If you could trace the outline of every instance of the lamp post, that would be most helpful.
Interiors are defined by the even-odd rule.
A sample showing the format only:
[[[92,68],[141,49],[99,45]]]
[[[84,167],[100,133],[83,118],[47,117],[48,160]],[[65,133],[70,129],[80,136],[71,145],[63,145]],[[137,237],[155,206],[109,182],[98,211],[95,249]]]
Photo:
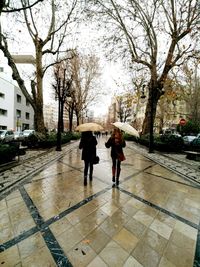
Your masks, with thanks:
[[[57,132],[57,136],[56,151],[62,151],[61,146],[61,99],[60,94],[61,94],[60,90],[61,92],[60,88],[61,90],[60,85],[60,80],[59,78],[58,85],[57,89],[58,89],[57,93],[58,101],[58,117]]]
[[[57,142],[56,151],[62,151],[61,146],[61,121],[60,116],[61,118],[60,109],[61,104],[60,106],[60,100],[58,100],[58,106],[59,104],[58,111],[58,119],[57,134]]]
[[[150,131],[149,135],[150,133],[149,138],[149,153],[153,153],[154,151],[153,146],[154,148],[154,143],[153,128],[154,124],[153,117],[153,93],[151,90],[150,97]]]
[[[90,122],[89,121],[88,113],[88,109],[86,109],[85,112],[86,119],[86,123]]]
[[[142,90],[140,98],[143,100],[147,97],[146,96],[144,90],[146,86],[145,83],[142,87]],[[142,100],[142,102],[143,102],[143,101]]]

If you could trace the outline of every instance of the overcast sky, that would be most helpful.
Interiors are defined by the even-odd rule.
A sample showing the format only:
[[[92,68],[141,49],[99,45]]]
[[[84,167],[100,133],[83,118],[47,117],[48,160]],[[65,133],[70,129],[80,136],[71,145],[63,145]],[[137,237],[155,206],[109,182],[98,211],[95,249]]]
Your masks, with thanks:
[[[97,40],[99,35],[103,33],[93,27],[87,26],[82,25],[79,30],[79,35],[72,40],[71,47],[78,47],[78,50],[85,54],[94,54],[101,59],[100,61],[102,72],[103,89],[108,93],[102,96],[97,104],[95,102],[95,107],[90,107],[94,112],[95,116],[106,113],[111,102],[111,99],[114,94],[121,91],[121,86],[116,86],[121,84],[122,77],[124,77],[124,73],[119,63],[107,62],[103,53],[102,49]],[[13,54],[30,54],[34,55],[34,48],[31,40],[29,34],[26,38],[27,33],[19,26],[16,31],[18,35],[19,39],[26,40],[25,44],[21,42],[17,44],[16,41],[13,45],[9,43],[9,47]],[[52,98],[51,81],[51,75],[49,70],[44,77],[44,103],[46,104],[50,102]],[[21,71],[23,71],[23,78],[28,86],[26,87],[30,89],[30,73],[34,71],[34,66],[28,65],[23,65],[19,64],[18,66]],[[4,63],[8,61],[5,59]]]

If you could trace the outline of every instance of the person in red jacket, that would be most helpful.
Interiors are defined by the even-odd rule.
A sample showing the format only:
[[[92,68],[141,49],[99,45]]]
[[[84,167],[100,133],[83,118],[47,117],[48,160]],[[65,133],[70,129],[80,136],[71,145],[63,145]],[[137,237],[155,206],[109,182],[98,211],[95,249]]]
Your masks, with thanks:
[[[114,184],[116,182],[117,187],[119,184],[119,180],[121,169],[121,161],[125,160],[125,157],[123,151],[123,147],[127,146],[124,140],[121,131],[117,128],[116,127],[111,135],[111,136],[105,144],[106,148],[110,148],[111,147],[112,168],[112,180]]]
[[[87,184],[87,179],[88,171],[89,169],[89,178],[91,182],[93,178],[93,167],[94,161],[96,157],[96,151],[97,141],[95,137],[90,130],[86,132],[82,132],[81,140],[80,141],[79,145],[79,149],[82,149],[82,158],[80,159],[84,160],[84,186],[88,185]]]

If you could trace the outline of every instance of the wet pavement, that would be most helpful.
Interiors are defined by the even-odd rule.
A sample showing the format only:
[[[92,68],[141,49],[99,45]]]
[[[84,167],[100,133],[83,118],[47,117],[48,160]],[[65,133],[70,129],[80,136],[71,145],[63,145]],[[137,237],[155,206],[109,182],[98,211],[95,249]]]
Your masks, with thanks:
[[[101,137],[98,141],[98,155],[100,159],[100,164],[94,166],[94,180],[85,187],[83,185],[83,161],[81,161],[81,152],[78,148],[78,142],[74,142],[64,147],[62,152],[52,151],[48,156],[38,157],[33,161],[0,174],[0,181],[8,180],[0,196],[0,266],[34,266],[38,267],[49,266],[102,267],[107,266],[142,267],[200,267],[200,173],[198,167],[199,162],[182,162],[178,155],[174,155],[177,161],[156,153],[150,154],[145,150],[130,142],[124,150],[126,158],[121,167],[120,184],[118,188],[112,187],[110,150],[104,147],[105,139]],[[11,186],[8,181],[13,179],[17,180],[15,184]]]

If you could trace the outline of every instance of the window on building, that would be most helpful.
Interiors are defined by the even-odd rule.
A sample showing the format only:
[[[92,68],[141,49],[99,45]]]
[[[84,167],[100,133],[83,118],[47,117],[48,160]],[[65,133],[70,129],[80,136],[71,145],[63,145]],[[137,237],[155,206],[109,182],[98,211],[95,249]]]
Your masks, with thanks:
[[[0,67],[0,72],[4,72],[4,68],[2,67]]]
[[[0,115],[5,116],[7,116],[7,110],[1,109],[0,110]]]
[[[27,111],[25,115],[27,120],[31,119],[30,118],[30,115]]]
[[[17,102],[20,103],[21,103],[21,96],[17,94]]]
[[[23,123],[22,126],[22,130],[29,129],[30,129],[30,125],[28,124]]]
[[[30,102],[26,99],[26,106],[30,106]]]
[[[5,94],[4,94],[0,92],[0,98],[5,98]]]
[[[21,118],[21,110],[16,110],[16,114],[17,118]]]

